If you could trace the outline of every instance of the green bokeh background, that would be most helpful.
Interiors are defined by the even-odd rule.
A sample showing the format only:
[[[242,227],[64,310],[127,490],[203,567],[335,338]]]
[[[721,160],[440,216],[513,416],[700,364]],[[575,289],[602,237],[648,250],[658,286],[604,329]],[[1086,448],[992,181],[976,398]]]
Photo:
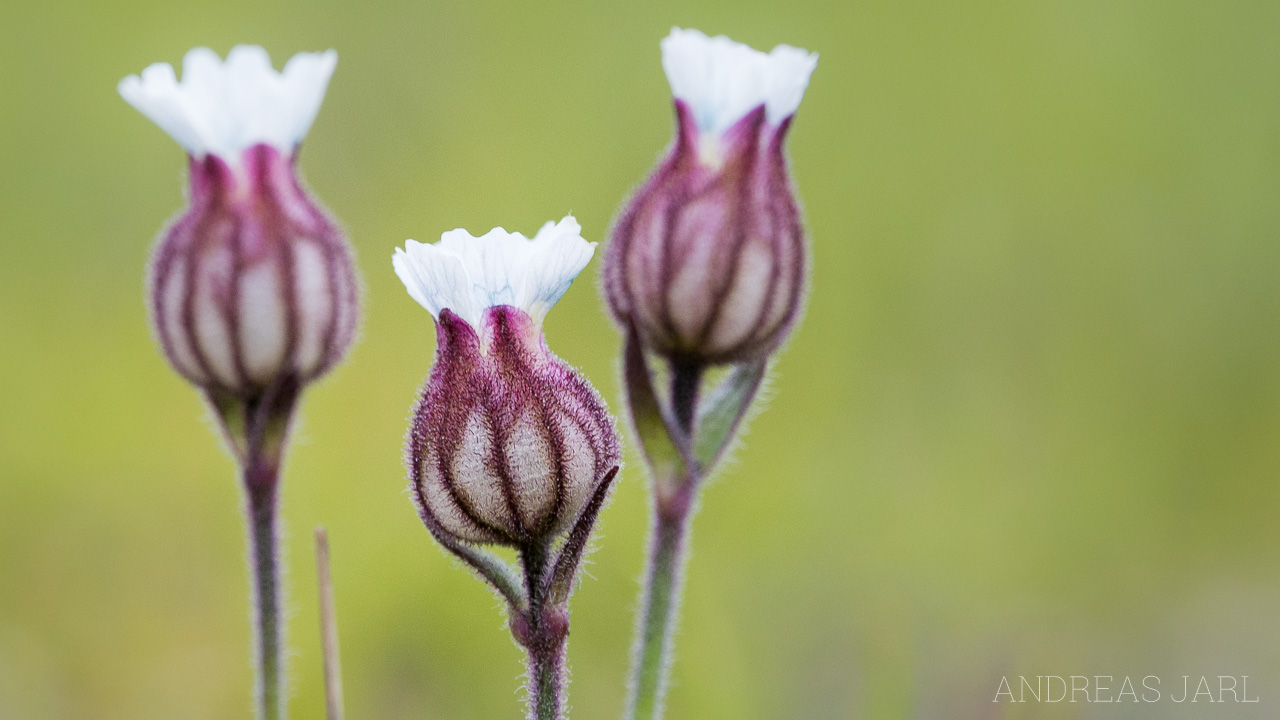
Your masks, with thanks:
[[[429,241],[448,228],[531,230],[572,210],[591,240],[604,240],[612,214],[669,140],[672,114],[656,43],[675,24],[767,47],[784,41],[822,53],[789,143],[814,245],[808,317],[776,364],[768,403],[727,471],[707,491],[699,517],[669,709],[671,720],[855,718],[1273,718],[1280,700],[1280,5],[1271,0],[1128,0],[619,3],[4,2],[0,9],[0,719],[195,720],[249,717],[247,589],[238,486],[196,394],[168,369],[149,336],[142,282],[152,237],[182,205],[184,159],[175,144],[116,96],[116,81],[154,61],[178,63],[189,46],[262,43],[279,63],[295,51],[337,48],[342,59],[300,162],[309,184],[348,228],[366,283],[362,338],[342,368],[310,391],[288,466],[285,492],[295,717],[322,717],[310,528],[330,527],[349,713],[355,720],[518,718],[520,661],[493,596],[434,547],[405,497],[400,451],[407,415],[434,351],[432,324],[390,271],[390,250],[408,236]],[[573,608],[571,705],[581,720],[618,716],[648,513],[642,466],[633,449]],[[1248,676],[1259,705],[992,705],[999,676],[1021,674]],[[620,343],[596,293],[597,260],[546,321],[548,340],[620,409],[615,357]]]

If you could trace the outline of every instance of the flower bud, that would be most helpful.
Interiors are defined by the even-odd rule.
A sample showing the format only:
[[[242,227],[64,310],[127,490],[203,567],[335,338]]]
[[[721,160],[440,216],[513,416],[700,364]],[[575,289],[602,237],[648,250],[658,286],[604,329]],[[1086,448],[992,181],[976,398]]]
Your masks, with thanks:
[[[548,541],[569,528],[621,455],[615,427],[602,399],[583,377],[547,349],[540,322],[589,261],[595,245],[582,240],[577,222],[568,216],[557,224],[547,223],[533,240],[498,228],[477,239],[461,229],[446,233],[435,246],[410,241],[394,255],[394,268],[413,298],[433,313],[437,329],[436,360],[416,408],[405,454],[414,495],[424,520],[463,541],[524,546]]]
[[[783,44],[767,55],[721,36],[712,39],[697,31],[674,29],[662,43],[663,64],[675,98],[677,133],[669,152],[616,221],[606,259],[604,288],[615,317],[625,325],[634,325],[643,343],[652,351],[692,364],[729,363],[761,358],[777,348],[800,313],[806,270],[806,254],[801,221],[784,154],[784,140],[818,56]]]
[[[358,314],[358,292],[351,259],[343,233],[306,191],[296,172],[296,151],[317,113],[336,62],[335,52],[298,54],[277,74],[262,47],[236,46],[223,62],[212,51],[200,47],[186,54],[181,84],[168,64],[157,64],[120,82],[120,95],[177,140],[190,153],[188,208],[163,234],[153,257],[150,286],[152,314],[159,340],[172,366],[189,381],[210,391],[251,399],[278,382],[306,383],[334,367],[352,341]]]

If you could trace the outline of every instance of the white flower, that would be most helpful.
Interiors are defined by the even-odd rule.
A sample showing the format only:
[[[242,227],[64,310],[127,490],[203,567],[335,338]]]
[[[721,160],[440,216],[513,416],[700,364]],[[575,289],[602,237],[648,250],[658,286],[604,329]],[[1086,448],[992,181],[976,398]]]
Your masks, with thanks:
[[[767,54],[723,36],[710,37],[699,31],[674,28],[661,43],[663,66],[674,96],[688,104],[699,129],[705,133],[721,134],[759,105],[766,105],[766,120],[774,126],[797,110],[819,56],[788,45],[779,45]]]
[[[477,238],[461,228],[445,232],[438,243],[427,244],[408,239],[404,249],[396,248],[392,266],[412,297],[438,319],[441,310],[449,309],[478,331],[484,309],[499,305],[509,305],[521,309],[539,324],[592,258],[596,243],[589,243],[580,236],[581,228],[573,216],[567,216],[558,223],[548,221],[531,240],[519,233],[510,233],[499,227]]]
[[[125,100],[159,126],[197,159],[211,153],[233,163],[245,149],[262,142],[290,156],[309,130],[322,103],[327,86],[337,62],[337,52],[300,53],[289,59],[281,73],[274,70],[267,52],[259,46],[240,45],[231,50],[224,63],[214,51],[201,47],[190,50],[184,57],[182,81],[178,81],[170,64],[156,63],[143,70],[141,74],[128,76],[118,84],[118,91]]]

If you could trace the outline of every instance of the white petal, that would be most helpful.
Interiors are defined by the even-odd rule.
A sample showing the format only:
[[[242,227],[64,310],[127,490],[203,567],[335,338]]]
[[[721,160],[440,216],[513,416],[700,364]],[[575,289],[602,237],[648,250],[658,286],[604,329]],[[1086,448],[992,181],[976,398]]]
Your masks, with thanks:
[[[699,31],[674,28],[661,42],[663,66],[674,97],[687,102],[701,131],[720,134],[761,104],[766,105],[766,118],[769,123],[776,124],[793,114],[798,107],[818,59],[817,54],[787,45],[780,45],[767,54],[736,42],[723,35],[712,38]]]
[[[117,88],[124,99],[158,125],[196,158],[211,153],[234,163],[242,151],[258,143],[268,144],[289,155],[306,135],[318,111],[338,59],[333,49],[323,53],[299,53],[289,60],[282,73],[275,71],[264,48],[243,45],[234,47],[224,61],[209,48],[194,48],[184,56],[182,81],[178,81],[171,65],[160,62],[122,80]]]
[[[581,228],[573,216],[567,216],[558,223],[548,222],[533,239],[497,227],[479,238],[462,229],[447,231],[435,245],[408,240],[404,248],[396,248],[392,265],[412,298],[438,318],[440,311],[447,308],[478,330],[484,309],[499,305],[511,305],[525,311],[538,324],[590,261],[596,244],[587,242],[580,236]]]
[[[460,258],[444,251],[437,245],[431,245],[408,240],[404,249],[397,248],[393,258],[393,266],[397,275],[405,285],[411,297],[438,319],[441,310],[448,308],[478,329],[479,310],[472,307],[470,287],[471,283]]]
[[[528,273],[518,305],[539,323],[549,311],[568,290],[574,280],[590,261],[594,253],[595,243],[588,243],[580,237],[581,227],[573,216],[567,216],[558,223],[547,222],[530,243],[530,255],[528,265]]]

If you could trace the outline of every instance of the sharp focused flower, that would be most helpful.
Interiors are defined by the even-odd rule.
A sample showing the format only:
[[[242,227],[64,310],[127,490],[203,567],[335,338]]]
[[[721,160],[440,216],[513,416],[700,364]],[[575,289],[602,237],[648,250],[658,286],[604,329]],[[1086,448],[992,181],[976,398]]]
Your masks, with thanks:
[[[785,137],[817,62],[817,55],[783,44],[766,54],[721,36],[711,38],[698,31],[676,29],[662,41],[662,62],[674,96],[678,132],[671,149],[616,222],[606,259],[605,290],[614,314],[622,324],[634,326],[645,346],[678,362],[697,364],[739,362],[761,358],[779,346],[801,309],[806,263],[803,230],[784,154]]]
[[[602,399],[585,379],[547,349],[541,321],[591,259],[595,246],[581,238],[579,224],[570,216],[558,223],[548,222],[533,239],[497,228],[477,239],[462,229],[445,232],[437,245],[409,241],[393,255],[394,269],[412,297],[434,316],[437,329],[436,359],[416,410],[408,440],[407,461],[417,504],[428,526],[463,541],[533,547],[567,531],[620,458],[616,431]]]
[[[263,48],[243,45],[233,48],[224,62],[212,50],[197,47],[186,54],[180,83],[169,63],[157,63],[119,82],[120,95],[175,139],[189,154],[190,185],[187,210],[165,231],[154,254],[151,277],[151,305],[159,339],[172,366],[187,379],[211,392],[252,399],[276,383],[306,383],[334,367],[352,341],[358,314],[358,291],[348,248],[341,231],[302,186],[295,167],[296,154],[319,109],[338,58],[334,52],[297,54],[277,73]]]

